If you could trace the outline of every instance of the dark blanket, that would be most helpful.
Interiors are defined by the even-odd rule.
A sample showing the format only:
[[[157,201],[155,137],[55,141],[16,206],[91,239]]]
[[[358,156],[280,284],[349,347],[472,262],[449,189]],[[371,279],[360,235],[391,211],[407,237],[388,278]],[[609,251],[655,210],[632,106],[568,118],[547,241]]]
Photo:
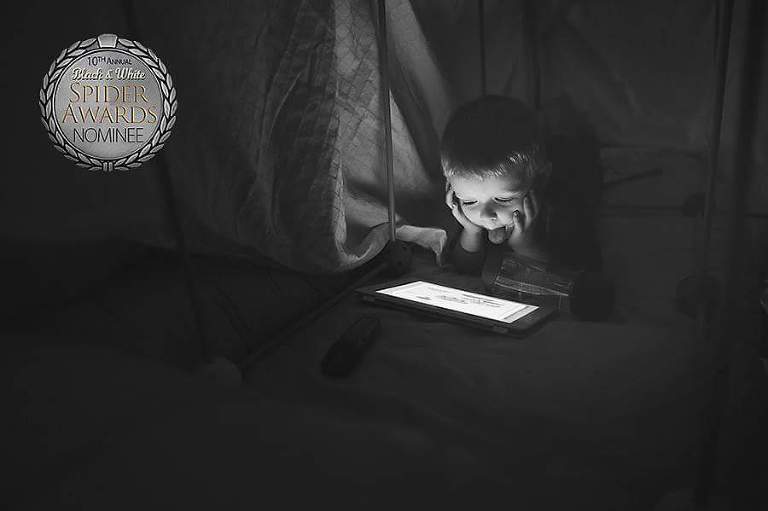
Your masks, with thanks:
[[[563,316],[526,339],[516,340],[402,312],[375,308],[349,299],[288,340],[282,348],[250,368],[244,388],[223,390],[175,370],[105,348],[51,345],[56,339],[7,339],[3,371],[13,377],[8,397],[13,419],[4,423],[3,459],[14,470],[5,493],[21,509],[44,507],[90,509],[243,508],[279,503],[286,508],[331,503],[341,509],[390,508],[404,505],[457,508],[504,502],[526,509],[648,509],[667,491],[688,484],[697,422],[688,337],[684,328],[577,322]],[[328,381],[319,373],[319,361],[330,344],[361,311],[380,315],[383,330],[356,373],[346,381]],[[476,289],[479,282],[431,267],[420,267],[413,276]]]

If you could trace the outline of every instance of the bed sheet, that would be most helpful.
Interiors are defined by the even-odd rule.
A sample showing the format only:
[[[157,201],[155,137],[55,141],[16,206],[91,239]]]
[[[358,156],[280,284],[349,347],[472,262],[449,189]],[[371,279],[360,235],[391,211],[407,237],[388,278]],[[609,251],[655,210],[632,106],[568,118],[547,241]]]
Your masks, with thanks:
[[[510,498],[510,503],[540,503],[534,508],[647,509],[667,490],[686,485],[692,472],[698,390],[694,387],[689,322],[663,326],[637,323],[584,323],[564,314],[525,339],[515,339],[403,311],[387,309],[349,298],[302,332],[291,337],[273,356],[251,367],[246,376],[247,384],[271,399],[294,406],[332,411],[333,428],[352,429],[374,425],[390,432],[390,440],[416,454],[432,449],[457,453],[465,461],[441,468],[459,479],[481,481]],[[376,314],[382,321],[381,333],[354,374],[346,380],[329,380],[320,373],[320,361],[328,348],[359,314]],[[416,265],[412,277],[481,292],[479,279],[427,265]],[[410,458],[401,458],[395,465],[407,465]],[[367,457],[367,447],[354,456]],[[379,446],[371,445],[371,456]]]
[[[31,339],[17,339],[20,350],[2,358],[3,373],[11,375],[12,384],[2,395],[13,414],[2,425],[2,460],[12,477],[4,479],[4,500],[10,509],[230,509],[323,507],[332,505],[336,509],[391,509],[395,508],[490,509],[500,505],[539,510],[586,509],[650,510],[666,491],[689,484],[693,420],[690,401],[682,401],[689,390],[672,348],[664,348],[657,330],[611,326],[601,334],[595,324],[581,332],[565,321],[523,342],[482,335],[449,336],[453,326],[416,322],[390,311],[382,316],[388,329],[352,380],[331,383],[318,376],[316,356],[325,338],[316,324],[316,336],[299,338],[283,352],[253,368],[246,388],[223,390],[159,364],[92,346],[39,346]],[[13,341],[4,338],[5,356]]]
[[[697,428],[698,390],[693,384],[691,351],[685,323],[676,328],[637,324],[578,322],[564,315],[529,337],[517,340],[401,311],[382,309],[349,298],[291,338],[270,356],[249,368],[243,388],[222,390],[145,357],[131,357],[104,346],[50,345],[50,338],[38,343],[25,339],[16,342],[20,349],[2,356],[4,371],[13,380],[8,398],[13,419],[4,423],[3,461],[15,470],[5,494],[21,509],[50,507],[86,509],[214,509],[251,509],[262,504],[285,508],[332,503],[336,509],[447,508],[489,508],[502,502],[524,509],[649,509],[669,490],[690,485]],[[375,313],[382,319],[382,332],[356,373],[348,380],[332,381],[321,376],[318,363],[328,347],[359,313]],[[417,260],[412,276],[476,290],[481,281]],[[4,351],[15,344],[5,339]]]

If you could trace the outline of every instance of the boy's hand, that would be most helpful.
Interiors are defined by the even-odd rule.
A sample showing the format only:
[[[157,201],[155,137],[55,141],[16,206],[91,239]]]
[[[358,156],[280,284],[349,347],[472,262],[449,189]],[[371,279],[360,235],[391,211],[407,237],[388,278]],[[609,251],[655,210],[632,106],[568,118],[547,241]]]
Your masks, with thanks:
[[[447,184],[446,189],[445,201],[452,213],[454,217],[469,234],[479,234],[483,229],[469,220],[463,212],[461,208],[450,184]]]
[[[538,222],[540,210],[539,203],[534,191],[532,189],[523,200],[523,211],[516,210],[513,215],[512,231],[507,242],[509,247],[525,255],[530,255],[535,257],[543,250],[540,244],[540,231]]]

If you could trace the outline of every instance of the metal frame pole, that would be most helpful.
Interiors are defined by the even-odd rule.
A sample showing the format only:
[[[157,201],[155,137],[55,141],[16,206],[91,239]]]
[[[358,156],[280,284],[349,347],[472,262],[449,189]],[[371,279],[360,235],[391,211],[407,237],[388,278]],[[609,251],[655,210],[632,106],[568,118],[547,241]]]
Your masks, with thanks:
[[[485,13],[484,0],[478,0],[478,26],[480,66],[481,90],[481,96],[486,96],[487,94],[486,47],[485,34]]]
[[[378,14],[379,42],[378,47],[380,78],[380,93],[382,97],[382,109],[384,117],[384,137],[385,151],[384,151],[386,174],[389,231],[389,238],[393,243],[396,239],[395,193],[394,186],[393,155],[392,136],[390,90],[387,27],[387,19],[385,0],[378,0]]]

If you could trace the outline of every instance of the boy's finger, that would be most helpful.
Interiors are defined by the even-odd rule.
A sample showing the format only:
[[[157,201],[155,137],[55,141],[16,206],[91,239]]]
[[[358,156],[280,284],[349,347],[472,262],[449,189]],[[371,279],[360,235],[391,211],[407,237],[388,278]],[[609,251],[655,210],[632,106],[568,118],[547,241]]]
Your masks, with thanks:
[[[454,204],[451,208],[451,211],[454,217],[457,221],[463,225],[465,225],[465,224],[468,220],[458,206]]]
[[[445,200],[446,204],[451,210],[455,205],[454,196],[453,190],[449,188],[447,192],[446,191]]]
[[[527,195],[523,200],[523,209],[525,217],[525,221],[526,227],[531,225],[535,217],[535,210],[532,204],[531,198]]]
[[[476,227],[462,212],[459,207],[453,207],[452,212],[454,217],[460,225],[466,229],[471,229]]]
[[[531,205],[533,212],[533,216],[538,216],[539,212],[540,212],[539,207],[539,203],[537,195],[534,191],[535,190],[531,190],[528,195],[530,199]]]
[[[522,232],[524,228],[522,215],[519,210],[515,210],[513,214],[513,228],[519,232]]]

